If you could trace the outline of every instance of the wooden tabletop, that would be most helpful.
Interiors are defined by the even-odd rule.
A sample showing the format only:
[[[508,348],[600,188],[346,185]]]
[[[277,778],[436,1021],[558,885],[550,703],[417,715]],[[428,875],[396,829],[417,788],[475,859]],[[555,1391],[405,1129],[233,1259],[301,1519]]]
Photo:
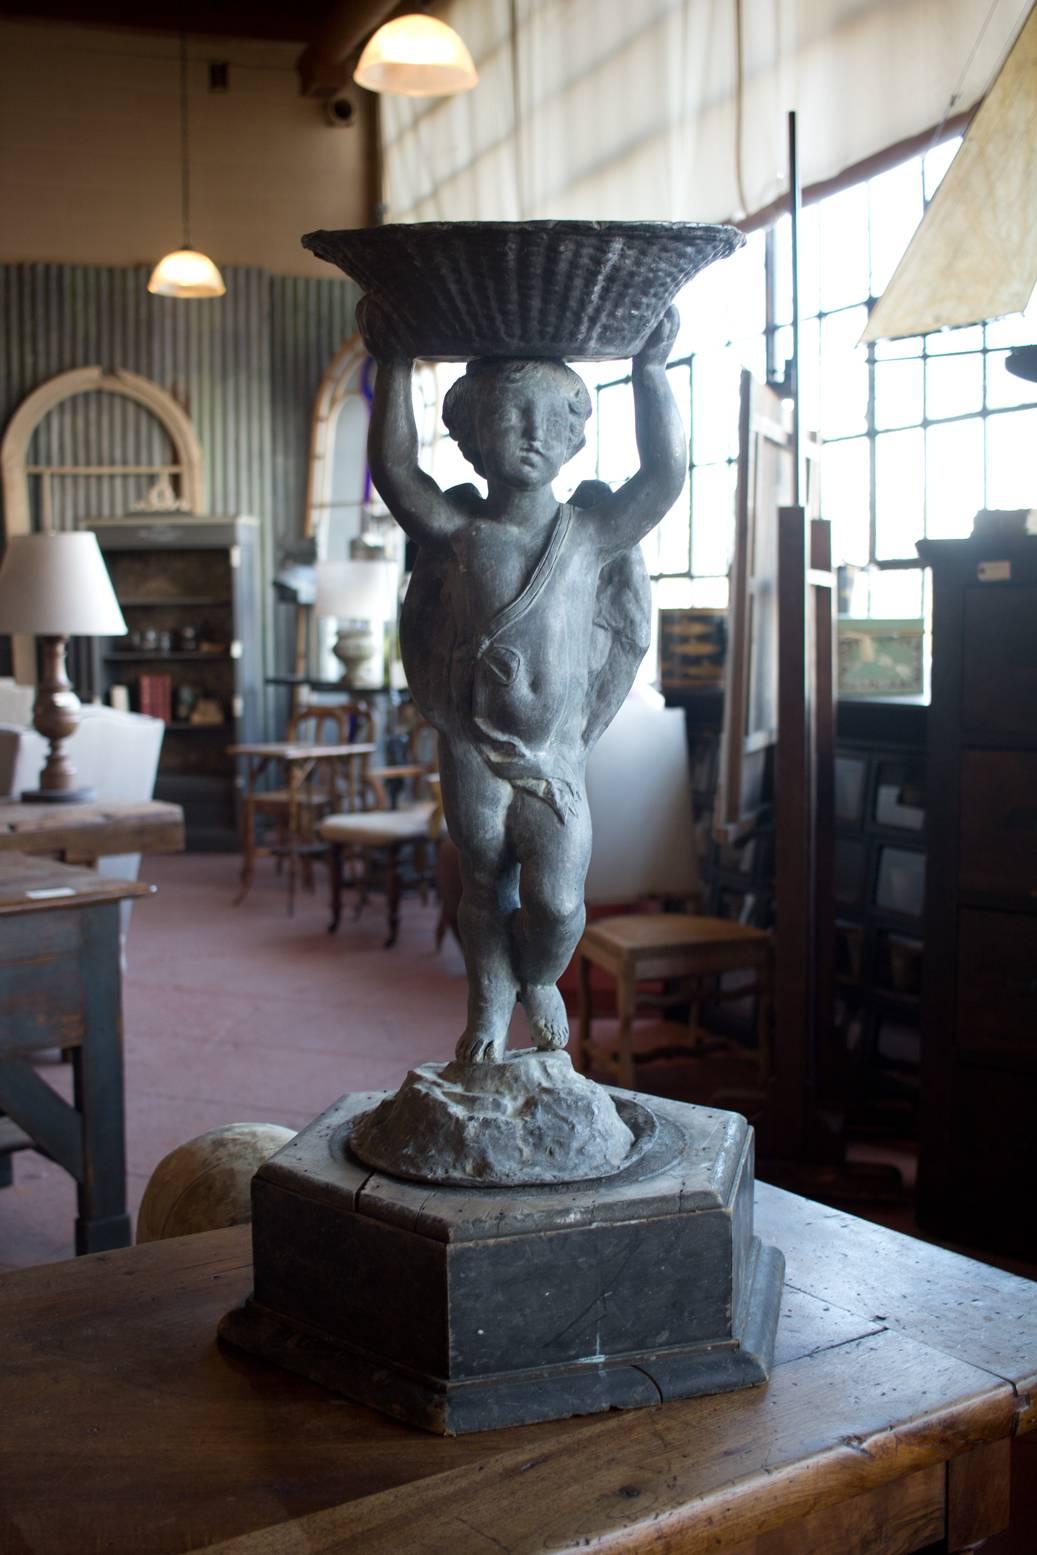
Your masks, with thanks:
[[[176,853],[184,848],[184,821],[181,806],[157,801],[131,803],[103,802],[90,804],[30,803],[10,799],[0,801],[0,849],[39,854],[67,853],[86,858],[122,854]]]
[[[228,754],[252,757],[272,758],[289,762],[368,755],[377,749],[372,743],[310,744],[295,742],[253,742],[227,746]]]
[[[15,853],[2,853],[0,857],[0,916],[67,908],[77,908],[153,894],[155,888],[142,882],[111,879],[89,869],[70,866],[47,859]]]
[[[788,1277],[771,1383],[763,1389],[453,1439],[425,1435],[240,1353],[219,1348],[216,1321],[251,1288],[248,1229],[238,1228],[0,1276],[1,1418],[9,1423],[0,1464],[0,1547],[31,1555],[155,1555],[206,1549],[225,1555],[529,1555],[580,1550],[691,1555],[796,1555],[915,1549],[942,1536],[953,1467],[1006,1461],[1008,1437],[1037,1423],[1037,1285],[761,1185],[757,1202],[757,1229],[786,1252]]]
[[[770,937],[766,931],[730,920],[673,913],[646,913],[614,916],[588,922],[584,937],[585,942],[605,942],[623,951],[649,951],[663,954],[718,941],[725,943],[736,941],[740,943],[766,942]]]

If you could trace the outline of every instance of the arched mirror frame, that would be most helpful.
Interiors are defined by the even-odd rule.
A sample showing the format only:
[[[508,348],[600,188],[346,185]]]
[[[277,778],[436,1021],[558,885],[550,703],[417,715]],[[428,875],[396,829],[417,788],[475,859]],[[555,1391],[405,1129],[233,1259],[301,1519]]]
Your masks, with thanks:
[[[122,395],[143,406],[160,422],[170,438],[177,459],[168,465],[156,466],[153,473],[178,478],[180,509],[197,514],[205,512],[205,490],[201,447],[189,416],[170,394],[152,381],[123,369],[108,370],[96,365],[67,371],[44,382],[23,400],[8,423],[0,448],[5,529],[6,537],[28,533],[31,529],[29,475],[42,475],[45,485],[52,474],[98,475],[118,472],[118,465],[36,467],[28,465],[28,453],[33,435],[46,416],[67,399],[90,391]],[[35,656],[32,638],[16,637],[11,640],[15,679],[29,685],[35,680]],[[44,502],[44,525],[48,506]]]

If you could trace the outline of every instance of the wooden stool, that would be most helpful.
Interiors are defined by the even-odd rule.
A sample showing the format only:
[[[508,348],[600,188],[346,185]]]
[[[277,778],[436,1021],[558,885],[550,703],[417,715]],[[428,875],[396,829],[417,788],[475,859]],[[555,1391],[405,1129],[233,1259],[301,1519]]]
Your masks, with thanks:
[[[772,941],[769,932],[723,919],[694,915],[659,913],[618,916],[590,923],[576,951],[579,958],[579,1068],[588,1074],[592,1061],[590,971],[594,964],[616,977],[619,1030],[616,1049],[607,1055],[604,1067],[613,1081],[627,1090],[635,1087],[635,1064],[632,1039],[638,982],[688,978],[699,986],[692,1000],[693,1043],[703,979],[727,972],[747,970],[755,973],[755,982],[726,997],[756,995],[760,1065],[767,1067],[769,1006],[771,987]],[[647,1061],[672,1051],[668,1047],[639,1055]]]

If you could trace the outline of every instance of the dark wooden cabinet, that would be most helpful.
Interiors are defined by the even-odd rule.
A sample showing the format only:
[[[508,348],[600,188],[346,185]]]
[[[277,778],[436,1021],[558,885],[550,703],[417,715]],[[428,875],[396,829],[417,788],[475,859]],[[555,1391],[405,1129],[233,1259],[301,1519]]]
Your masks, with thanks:
[[[183,806],[188,850],[233,850],[239,846],[236,769],[226,747],[260,738],[262,669],[259,627],[258,567],[259,523],[251,517],[189,517],[109,519],[93,525],[129,629],[126,637],[94,640],[93,690],[109,702],[113,686],[125,686],[132,710],[157,713],[167,721],[154,797]],[[157,681],[167,695],[165,713],[149,699]]]
[[[835,1013],[838,1044],[834,1066],[840,1080],[838,1096],[855,1128],[906,1135],[917,1127],[921,975],[923,959],[922,927],[926,869],[926,819],[924,717],[902,718],[898,707],[878,727],[858,730],[855,738],[841,734],[835,755],[834,934]]]
[[[918,550],[933,572],[933,664],[928,746],[928,855],[923,993],[922,1101],[918,1199],[919,1222],[933,1233],[1007,1251],[1034,1250],[1032,1203],[1037,1195],[1037,788],[1037,536],[1005,540],[923,541]]]

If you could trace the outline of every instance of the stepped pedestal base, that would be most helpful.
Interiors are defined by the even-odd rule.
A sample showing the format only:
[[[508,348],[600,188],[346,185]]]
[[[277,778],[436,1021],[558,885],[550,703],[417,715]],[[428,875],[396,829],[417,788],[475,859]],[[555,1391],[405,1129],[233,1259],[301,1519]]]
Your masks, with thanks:
[[[447,1435],[747,1387],[767,1381],[785,1265],[781,1254],[752,1235],[753,1132],[738,1115],[639,1095],[612,1093],[652,1112],[657,1126],[650,1146],[623,1172],[595,1181],[536,1188],[468,1188],[407,1182],[366,1168],[350,1156],[345,1142],[355,1119],[383,1098],[372,1094],[345,1096],[261,1168],[253,1183],[254,1293],[247,1303],[223,1318],[221,1338],[405,1421]]]

